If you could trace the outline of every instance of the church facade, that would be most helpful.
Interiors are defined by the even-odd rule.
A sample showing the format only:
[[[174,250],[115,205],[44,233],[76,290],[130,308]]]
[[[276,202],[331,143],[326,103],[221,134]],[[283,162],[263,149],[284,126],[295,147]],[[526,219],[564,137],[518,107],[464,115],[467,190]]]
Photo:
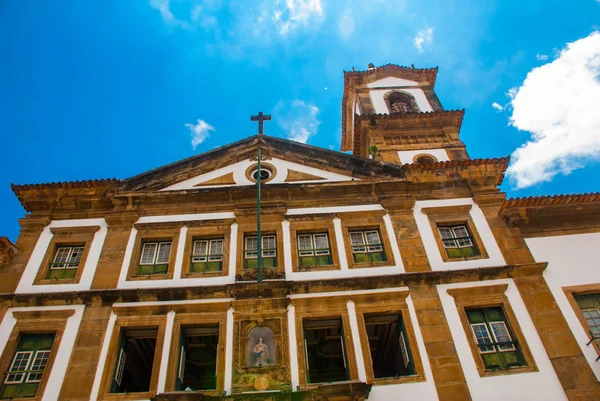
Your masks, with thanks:
[[[341,153],[260,134],[129,178],[12,186],[26,212],[16,244],[0,241],[0,369],[0,399],[57,400],[186,400],[377,400],[600,400],[600,269],[600,194],[509,199],[499,190],[509,159],[471,159],[459,134],[465,110],[445,110],[434,92],[437,70],[388,65],[344,73]],[[257,206],[257,181],[260,176],[260,215]]]

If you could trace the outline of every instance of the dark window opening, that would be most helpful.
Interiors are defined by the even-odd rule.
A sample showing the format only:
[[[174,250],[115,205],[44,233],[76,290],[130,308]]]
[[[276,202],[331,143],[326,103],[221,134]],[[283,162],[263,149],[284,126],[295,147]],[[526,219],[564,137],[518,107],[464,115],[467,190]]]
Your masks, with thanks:
[[[436,162],[436,161],[432,156],[424,155],[423,156],[419,156],[416,161],[416,162],[421,164],[430,165]]]
[[[401,113],[418,112],[419,109],[413,96],[407,93],[397,92],[392,92],[387,95],[388,106],[391,113]]]
[[[406,334],[401,317],[397,315],[365,315],[365,323],[374,374],[374,378],[387,378],[410,375],[414,373],[413,365]]]
[[[111,389],[111,393],[117,393],[146,392],[150,390],[150,384],[156,348],[157,334],[157,328],[150,329],[126,329],[122,331],[119,344]]]
[[[263,167],[261,167],[260,172],[260,176],[261,182],[265,181],[271,177],[272,173],[270,170]],[[254,181],[258,181],[258,169],[255,169],[251,174],[251,176]]]
[[[342,323],[340,318],[335,318],[331,319],[307,320],[303,321],[305,349],[307,364],[307,381],[310,383],[320,383],[344,381],[349,379],[344,336]]]
[[[4,399],[23,398],[35,397],[40,383],[43,377],[48,364],[52,346],[55,338],[55,333],[49,334],[24,334],[20,336],[17,348],[8,368],[4,374],[4,379],[0,392],[0,398]]]
[[[217,378],[216,374],[219,339],[219,325],[213,326],[191,327],[182,329],[181,334],[179,353],[179,360],[177,374],[177,390],[182,391],[213,390],[217,388]]]

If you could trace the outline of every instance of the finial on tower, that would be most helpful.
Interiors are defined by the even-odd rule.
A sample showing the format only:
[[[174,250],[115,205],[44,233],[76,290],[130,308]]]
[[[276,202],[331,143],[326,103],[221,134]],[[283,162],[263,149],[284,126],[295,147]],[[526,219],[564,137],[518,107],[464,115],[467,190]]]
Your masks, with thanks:
[[[368,65],[368,69],[369,71],[375,69],[375,67],[373,63],[369,63]]]

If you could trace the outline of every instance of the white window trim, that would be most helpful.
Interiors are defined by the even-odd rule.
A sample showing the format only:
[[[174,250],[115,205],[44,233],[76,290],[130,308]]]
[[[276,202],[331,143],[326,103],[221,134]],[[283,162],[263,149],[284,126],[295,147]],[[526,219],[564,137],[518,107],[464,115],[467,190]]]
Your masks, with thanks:
[[[298,234],[297,239],[298,249],[298,253],[299,257],[322,256],[326,256],[330,255],[330,244],[329,237],[328,233],[324,232],[317,233],[312,233]],[[325,236],[328,246],[328,248],[322,248],[316,249],[316,245],[315,236]],[[310,237],[310,250],[300,250],[300,237]]]
[[[262,258],[273,258],[277,257],[277,240],[276,235],[261,235],[261,252]],[[248,239],[257,239],[257,236],[246,236],[244,243],[244,258],[249,260],[258,258],[258,250],[257,248],[253,250],[248,250]],[[264,248],[265,239],[273,238],[275,243],[275,248]],[[269,256],[268,252],[273,252],[273,254]],[[254,254],[257,256],[249,256],[249,254]]]
[[[8,371],[13,373],[7,374],[5,379],[4,384],[18,384],[23,383],[27,375],[27,371],[32,361],[33,351],[17,351],[14,356]],[[27,361],[23,370],[17,371],[13,371],[13,368],[17,359],[21,355],[27,355]],[[14,376],[21,375],[21,377],[19,381],[13,380],[8,380],[10,375]]]
[[[513,341],[513,339],[511,335],[508,327],[505,321],[492,321],[494,322],[489,322],[490,328],[490,330],[495,342],[498,343],[499,341],[494,331],[493,325],[495,324],[499,324],[503,325],[507,335],[509,339],[509,341]],[[514,344],[510,345],[498,345],[497,347],[499,352],[511,352],[516,351]]]
[[[150,265],[159,265],[168,264],[169,262],[172,249],[172,241],[154,241],[150,242],[144,242],[143,245],[142,250],[140,254],[140,258],[139,265],[149,266]],[[156,245],[153,255],[153,261],[150,263],[143,263],[142,260],[146,247],[151,245]],[[158,263],[157,259],[160,252],[161,247],[166,245],[170,245],[168,256],[166,262]]]
[[[470,325],[476,345],[480,354],[489,354],[496,353],[496,347],[491,344],[482,343],[480,344],[477,337],[475,330],[475,326],[484,328],[488,338],[491,342],[494,340],[491,334],[490,335],[490,330],[485,323],[472,323]],[[487,351],[483,351],[482,348],[483,346],[492,348],[492,350]]]
[[[474,268],[498,266],[505,266],[506,262],[481,208],[476,204],[472,198],[460,198],[452,199],[416,201],[413,214],[422,239],[429,262],[432,270],[437,271]],[[436,239],[436,234],[431,226],[429,216],[422,212],[422,208],[459,206],[460,205],[472,205],[469,213],[473,228],[477,233],[488,256],[475,259],[469,260],[452,260],[444,261]]]
[[[82,254],[85,250],[85,246],[71,246],[69,247],[65,246],[61,246],[56,249],[53,260],[51,263],[50,268],[52,270],[78,269],[81,262],[81,258],[77,265],[69,267],[67,266],[71,263],[71,259],[73,255],[74,249],[81,249]],[[69,249],[66,260],[65,262],[56,262],[57,255],[60,249]],[[53,266],[57,264],[62,264],[62,267]]]
[[[48,364],[49,357],[51,350],[37,350],[32,360],[28,370],[32,370],[36,360],[37,360],[39,354],[42,353],[48,353],[48,357],[46,359],[46,364],[43,369],[39,372],[29,372],[27,375],[27,379],[24,381],[27,383],[37,383],[41,382],[41,378],[42,378]],[[30,380],[30,376],[33,374],[42,374],[42,376],[40,379]]]
[[[105,219],[101,218],[93,219],[55,220],[46,226],[40,235],[22,276],[15,293],[49,293],[90,290],[107,233],[108,226]],[[41,267],[42,260],[48,251],[53,235],[51,231],[52,228],[91,227],[99,226],[99,230],[95,232],[93,239],[90,244],[84,266],[79,265],[78,268],[83,268],[79,283],[33,284]]]

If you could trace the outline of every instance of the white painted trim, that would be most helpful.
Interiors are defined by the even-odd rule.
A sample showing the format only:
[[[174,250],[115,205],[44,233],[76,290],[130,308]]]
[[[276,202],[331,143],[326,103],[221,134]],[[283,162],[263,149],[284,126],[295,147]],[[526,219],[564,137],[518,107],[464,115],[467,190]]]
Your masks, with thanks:
[[[546,400],[568,400],[526,307],[516,286],[512,279],[502,279],[474,282],[436,285],[459,358],[473,401],[486,400]],[[448,294],[449,289],[478,287],[499,284],[508,284],[506,295],[524,336],[539,371],[495,376],[479,377],[476,364],[453,297]]]
[[[232,381],[233,359],[233,347],[234,325],[234,309],[231,305],[227,313],[226,341],[225,368],[224,391],[227,395],[231,395],[232,389]]]
[[[284,268],[286,276],[287,277],[293,274],[292,259],[291,235],[290,228],[290,222],[284,219],[281,224],[282,224],[283,247],[284,263]]]
[[[301,208],[289,209],[287,210],[286,215],[295,215],[318,214],[341,213],[355,212],[368,211],[385,210],[381,204],[371,204],[367,205],[340,206],[322,207]]]
[[[173,279],[163,280],[127,280],[127,276],[137,235],[137,229],[133,226],[126,249],[117,286],[118,289],[163,288],[178,288],[192,286],[210,286],[231,284],[235,283],[237,242],[238,223],[234,222],[231,225],[229,257],[229,272],[227,276],[195,278],[188,278],[182,277],[182,271],[183,261],[187,238],[188,226],[181,226],[174,269]],[[227,212],[223,213],[178,215],[166,216],[149,216],[145,217],[144,223],[154,223],[165,222],[162,217],[176,218],[171,221],[198,221],[220,219],[226,219],[234,217],[234,213]]]
[[[251,166],[257,163],[252,160],[244,160],[239,162],[196,176],[163,189],[160,191],[172,191],[193,189],[216,188],[238,186],[246,186],[257,185],[246,177],[246,170]],[[360,179],[345,175],[336,173],[276,158],[272,158],[267,162],[274,166],[277,171],[275,177],[269,181],[264,185],[277,184],[294,184],[351,181]],[[322,179],[296,181],[292,182],[285,182],[288,175],[289,170],[293,170],[303,172],[318,177]],[[209,185],[198,187],[195,186],[200,184],[233,172],[233,179],[236,184],[225,184]]]
[[[395,288],[389,288],[366,290],[350,290],[346,291],[326,292],[317,293],[297,294],[291,294],[287,295],[287,298],[292,299],[315,298],[316,297],[334,297],[343,296],[362,295],[371,294],[386,293],[390,293],[407,291],[410,289],[407,287],[397,287]]]
[[[391,250],[394,257],[396,263],[396,267],[400,267],[402,271],[401,270],[401,274],[405,272],[401,255],[392,221],[390,216],[386,213],[383,217],[384,222],[386,229],[391,246]]]
[[[101,382],[103,374],[105,369],[107,357],[109,349],[110,342],[116,322],[117,316],[112,310],[111,314],[108,322],[98,363],[90,397],[90,401],[97,401],[100,389]]]
[[[206,304],[231,302],[235,298],[216,298],[214,299],[207,299],[187,300],[165,301],[153,301],[137,302],[115,303],[111,306],[114,308],[125,307],[135,307],[158,306],[183,305]]]
[[[295,306],[289,303],[288,308],[288,322],[289,344],[290,366],[291,379],[292,391],[296,391],[297,387],[300,385],[299,378],[298,356],[297,345],[296,329],[295,312]]]
[[[65,328],[56,353],[56,357],[52,365],[46,368],[50,371],[47,383],[42,398],[43,401],[52,401],[58,399],[65,377],[79,329],[85,307],[85,305],[62,305],[60,306],[28,307],[23,307],[9,308],[6,312],[0,324],[0,354],[4,353],[5,347],[17,321],[17,319],[13,316],[13,312],[36,311],[65,310],[74,310],[74,314],[67,318]]]
[[[364,383],[367,382],[367,378],[366,373],[364,357],[362,351],[361,343],[358,326],[358,322],[356,313],[355,304],[350,298],[346,304],[349,318],[350,330],[351,330],[353,343],[356,359],[359,380]],[[348,354],[346,351],[346,357]],[[346,361],[347,363],[350,361]]]
[[[45,227],[40,235],[19,282],[15,293],[51,293],[62,292],[83,291],[90,290],[93,278],[96,271],[102,249],[107,233],[107,224],[104,218],[90,219],[55,220]],[[35,285],[34,282],[40,268],[53,236],[51,228],[87,227],[100,226],[99,230],[95,232],[82,273],[79,283],[65,284],[49,284]]]
[[[149,216],[145,216],[141,217],[137,220],[135,224],[159,223],[176,222],[194,221],[203,220],[221,220],[235,218],[234,212],[221,212],[219,213],[188,214],[169,215]]]
[[[430,265],[432,270],[436,271],[473,268],[499,266],[507,265],[505,261],[495,238],[481,209],[472,198],[459,198],[455,199],[415,201],[414,211],[414,215],[425,249]],[[424,208],[435,207],[444,207],[457,206],[460,205],[471,205],[470,216],[489,257],[480,259],[453,261],[443,261],[435,236],[429,221],[429,217],[421,211]]]
[[[411,164],[416,162],[415,156],[420,155],[430,155],[434,157],[439,162],[446,161],[450,160],[447,153],[446,149],[419,149],[421,150],[397,151],[401,165],[402,164]]]
[[[338,253],[340,266],[340,271],[348,271],[349,269],[347,255],[345,247],[344,236],[341,221],[337,216],[333,220],[334,227],[335,237]]]
[[[163,393],[165,390],[165,382],[166,384],[168,365],[169,359],[174,326],[174,322],[176,314],[177,313],[171,309],[167,314],[165,333],[162,350],[158,381],[157,390],[157,394]]]

